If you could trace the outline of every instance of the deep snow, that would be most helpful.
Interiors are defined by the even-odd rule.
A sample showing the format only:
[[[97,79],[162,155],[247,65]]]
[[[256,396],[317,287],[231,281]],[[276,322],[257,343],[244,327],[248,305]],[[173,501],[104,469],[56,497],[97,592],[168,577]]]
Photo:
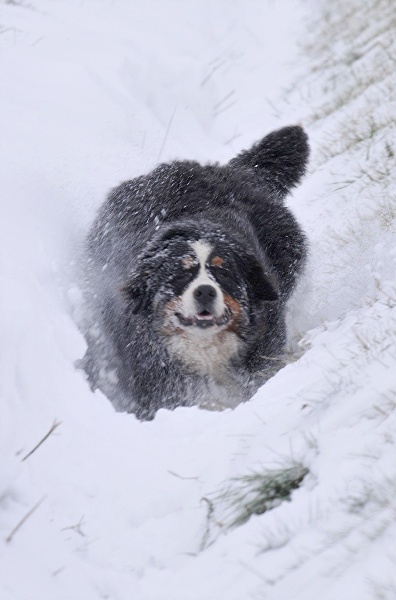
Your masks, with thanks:
[[[2,187],[1,251],[0,599],[100,598],[146,600],[198,600],[260,598],[282,600],[395,598],[395,408],[396,404],[395,229],[395,23],[390,0],[319,2],[313,15],[305,4],[285,1],[218,1],[35,0],[0,3],[0,163]],[[105,396],[91,393],[83,376],[72,364],[84,354],[85,343],[73,320],[80,309],[80,294],[74,278],[74,265],[84,233],[109,188],[172,157],[224,161],[272,129],[296,121],[307,127],[312,143],[311,173],[290,203],[311,239],[311,260],[289,314],[295,360],[268,382],[250,402],[220,414],[187,407],[158,413],[153,423],[139,423],[133,415],[115,413]],[[232,478],[265,468],[277,468],[291,459],[305,465],[311,472],[289,501],[229,532],[224,525],[228,506],[218,503],[214,519],[203,499],[227,487]],[[29,456],[54,423],[59,423],[53,433]],[[306,42],[305,55],[297,46]]]

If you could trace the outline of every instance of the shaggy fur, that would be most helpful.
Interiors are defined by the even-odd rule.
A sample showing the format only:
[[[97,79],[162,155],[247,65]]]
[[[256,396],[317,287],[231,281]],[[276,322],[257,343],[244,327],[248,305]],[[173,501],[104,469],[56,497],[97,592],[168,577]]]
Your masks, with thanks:
[[[82,362],[93,388],[102,388],[118,409],[133,412],[141,419],[153,418],[157,409],[196,404],[209,408],[232,407],[250,397],[269,375],[285,344],[285,305],[302,270],[306,254],[306,240],[294,217],[283,203],[285,196],[299,182],[305,171],[309,153],[307,136],[301,127],[291,126],[272,133],[224,166],[214,165],[202,166],[195,162],[183,161],[160,165],[149,174],[124,183],[114,189],[102,207],[87,240],[85,295],[91,316],[91,325],[85,329],[89,348]]]

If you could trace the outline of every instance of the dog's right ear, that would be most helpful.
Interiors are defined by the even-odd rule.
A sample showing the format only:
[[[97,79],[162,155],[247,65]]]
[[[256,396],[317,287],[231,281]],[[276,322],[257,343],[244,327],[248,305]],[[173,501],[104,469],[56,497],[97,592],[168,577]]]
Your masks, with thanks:
[[[135,272],[129,279],[128,283],[123,287],[121,289],[122,295],[131,307],[132,311],[132,314],[137,314],[148,309],[150,302],[150,298],[148,286],[147,275],[146,273],[139,273]]]

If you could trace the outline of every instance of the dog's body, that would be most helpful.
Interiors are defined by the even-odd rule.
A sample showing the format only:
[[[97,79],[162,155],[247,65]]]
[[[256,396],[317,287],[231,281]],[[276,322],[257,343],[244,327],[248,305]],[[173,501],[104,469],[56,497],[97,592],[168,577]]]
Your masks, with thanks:
[[[273,133],[223,166],[202,166],[194,162],[177,162],[159,165],[152,173],[122,184],[110,194],[91,230],[87,244],[86,294],[95,325],[87,331],[88,350],[83,362],[93,387],[101,387],[118,409],[133,412],[140,418],[152,418],[157,409],[196,404],[210,408],[232,407],[251,396],[268,376],[285,343],[285,304],[302,269],[306,253],[305,236],[282,200],[304,175],[309,152],[306,134],[300,127],[288,127]]]

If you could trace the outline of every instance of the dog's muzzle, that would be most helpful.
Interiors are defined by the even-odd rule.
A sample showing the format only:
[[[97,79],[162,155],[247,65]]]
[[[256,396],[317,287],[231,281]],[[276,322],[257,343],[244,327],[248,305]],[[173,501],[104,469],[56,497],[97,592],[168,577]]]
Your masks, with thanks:
[[[230,315],[228,311],[224,312],[221,316],[215,316],[215,303],[217,296],[217,292],[214,286],[205,284],[199,286],[194,290],[193,295],[196,307],[196,313],[192,316],[185,317],[185,316],[177,312],[176,315],[183,326],[196,326],[202,328],[208,328],[214,326],[219,326],[224,325],[228,322]]]
[[[216,289],[212,285],[204,284],[206,285],[201,285],[194,290],[193,295],[195,301],[199,310],[211,312],[211,310],[216,299],[217,293]]]

